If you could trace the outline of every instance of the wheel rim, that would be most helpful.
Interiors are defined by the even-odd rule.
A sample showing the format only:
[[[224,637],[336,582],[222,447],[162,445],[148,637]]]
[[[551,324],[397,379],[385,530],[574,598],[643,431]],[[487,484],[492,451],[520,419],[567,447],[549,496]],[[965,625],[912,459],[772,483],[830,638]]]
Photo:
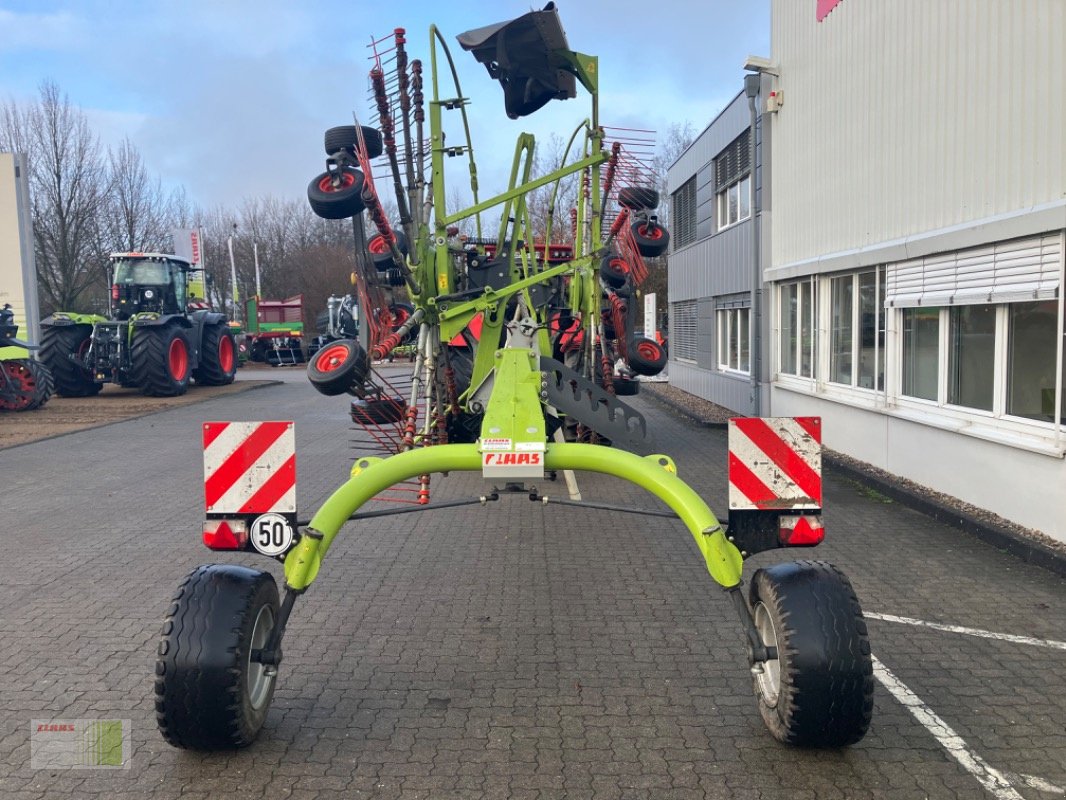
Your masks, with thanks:
[[[348,348],[342,345],[335,345],[327,348],[318,355],[315,362],[316,369],[324,373],[332,372],[339,368],[347,358],[348,354]]]
[[[780,663],[779,659],[769,659],[762,664],[762,673],[756,673],[756,678],[760,694],[767,705],[774,708],[777,704],[780,693]],[[769,611],[761,601],[756,603],[754,611],[754,623],[764,646],[776,648],[780,654],[776,630]]]
[[[653,241],[659,240],[663,238],[663,232],[662,228],[645,225],[638,229],[639,234],[646,239]]]
[[[274,613],[270,606],[263,606],[258,613],[253,628],[248,656],[247,677],[247,691],[250,705],[257,710],[265,704],[276,677],[276,671],[268,672],[268,665],[252,660],[251,656],[253,651],[264,648],[274,625]]]
[[[31,404],[36,387],[36,381],[31,371],[23,364],[13,361],[3,362],[3,368],[7,375],[9,380],[15,384],[16,397],[8,401],[0,401],[0,406],[9,410],[22,410]]]
[[[228,336],[224,335],[219,344],[218,356],[220,365],[223,371],[228,373],[233,369],[234,359],[234,349],[232,339]]]
[[[661,356],[658,346],[651,342],[641,342],[637,347],[637,353],[643,358],[650,361],[658,361]]]
[[[327,173],[319,182],[318,187],[321,192],[328,193],[341,192],[353,186],[355,182],[355,178],[353,174],[344,171],[341,176],[340,186],[333,186],[333,176]]]
[[[406,309],[400,308],[392,310],[392,326],[394,330],[400,327],[409,319],[410,315]]]
[[[368,246],[369,252],[374,255],[381,255],[389,252],[389,247],[385,240],[384,236],[379,234],[372,239],[371,240]]]
[[[171,374],[176,381],[180,381],[184,379],[188,368],[188,354],[184,343],[180,338],[176,338],[171,341],[168,352],[168,363]]]

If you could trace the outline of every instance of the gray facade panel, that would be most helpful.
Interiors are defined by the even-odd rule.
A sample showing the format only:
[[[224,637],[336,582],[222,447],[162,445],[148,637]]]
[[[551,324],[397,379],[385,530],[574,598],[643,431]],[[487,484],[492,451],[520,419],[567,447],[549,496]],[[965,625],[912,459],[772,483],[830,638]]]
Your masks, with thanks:
[[[745,376],[731,375],[703,368],[690,363],[670,362],[670,384],[695,395],[700,396],[739,414],[750,414],[751,396],[751,383]]]

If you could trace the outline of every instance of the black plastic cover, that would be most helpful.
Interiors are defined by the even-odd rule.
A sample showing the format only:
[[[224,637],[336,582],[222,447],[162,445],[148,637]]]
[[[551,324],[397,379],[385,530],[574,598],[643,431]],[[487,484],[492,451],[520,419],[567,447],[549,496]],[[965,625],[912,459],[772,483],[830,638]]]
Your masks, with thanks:
[[[465,32],[456,38],[464,49],[472,52],[477,60],[485,65],[490,76],[499,81],[504,90],[506,114],[513,120],[531,114],[553,99],[568,99],[576,96],[576,78],[565,58],[560,55],[560,51],[570,51],[554,2],[549,2],[543,10],[530,12],[518,18]]]

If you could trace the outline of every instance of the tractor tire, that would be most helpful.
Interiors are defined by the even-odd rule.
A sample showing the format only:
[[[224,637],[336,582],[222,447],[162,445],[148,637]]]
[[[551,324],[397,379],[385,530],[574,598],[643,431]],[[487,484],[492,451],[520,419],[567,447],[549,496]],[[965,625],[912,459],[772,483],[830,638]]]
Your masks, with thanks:
[[[618,193],[618,204],[632,210],[651,210],[657,208],[660,202],[660,196],[658,191],[651,187],[639,186],[621,188]]]
[[[185,330],[175,323],[156,327],[145,327],[135,331],[130,352],[132,367],[131,374],[132,382],[145,396],[170,397],[183,395],[187,390],[191,374],[189,366],[189,344]]]
[[[39,357],[52,374],[55,391],[58,395],[66,397],[85,397],[97,395],[102,390],[102,384],[95,382],[91,374],[69,358],[70,354],[81,355],[89,348],[93,326],[83,324],[43,327]]]
[[[328,396],[340,395],[364,383],[369,367],[369,361],[365,350],[357,341],[348,339],[339,339],[323,345],[313,358],[309,360],[307,368],[308,378],[317,391]]]
[[[0,368],[4,371],[9,388],[12,390],[7,398],[0,397],[0,410],[19,411],[27,411],[37,409],[46,403],[54,391],[53,382],[51,373],[43,363],[30,359],[15,359],[0,362]]]
[[[208,751],[246,747],[254,741],[263,724],[276,687],[276,671],[270,675],[267,666],[251,661],[251,650],[265,647],[279,613],[278,590],[271,574],[228,563],[200,566],[184,579],[164,620],[155,669],[155,702],[157,723],[165,740],[175,747]]]
[[[307,190],[308,200],[313,212],[319,217],[327,219],[345,219],[353,217],[362,212],[365,208],[361,195],[365,180],[363,173],[350,167],[339,169],[340,183],[337,187],[333,185],[334,173],[327,172],[321,174],[311,181]]]
[[[406,412],[406,402],[401,398],[385,397],[371,400],[352,400],[350,407],[350,415],[354,423],[362,425],[379,425],[403,422]]]
[[[622,288],[626,283],[630,274],[630,266],[624,259],[618,256],[608,255],[602,259],[599,269],[600,276],[607,285],[613,288]]]
[[[328,129],[324,136],[324,146],[326,155],[331,156],[339,151],[343,150],[354,156],[358,142],[358,134],[355,125],[346,125]],[[371,160],[382,155],[383,151],[383,137],[379,130],[366,126],[361,126],[368,156]]]
[[[666,228],[656,222],[641,220],[637,220],[632,224],[631,229],[639,251],[642,256],[652,258],[662,255],[668,250],[670,238],[669,233]]]
[[[202,335],[199,366],[192,374],[198,385],[228,385],[234,381],[237,368],[237,350],[234,336],[225,323],[205,326]]]
[[[394,266],[391,251],[381,233],[377,233],[368,240],[367,248],[370,254],[372,262],[379,271],[384,271]],[[393,233],[396,239],[397,246],[402,254],[407,255],[409,251],[406,236],[403,231],[393,227]]]
[[[641,375],[650,376],[658,375],[666,367],[668,359],[665,350],[654,340],[642,337],[634,337],[628,342],[627,351],[627,363],[633,371]]]
[[[835,567],[823,561],[796,561],[758,570],[751,581],[750,598],[755,624],[764,645],[777,648],[778,658],[763,663],[761,673],[753,673],[753,686],[760,714],[773,737],[783,743],[806,747],[841,747],[857,743],[866,734],[872,717],[874,685],[870,644],[861,608],[849,580]]]

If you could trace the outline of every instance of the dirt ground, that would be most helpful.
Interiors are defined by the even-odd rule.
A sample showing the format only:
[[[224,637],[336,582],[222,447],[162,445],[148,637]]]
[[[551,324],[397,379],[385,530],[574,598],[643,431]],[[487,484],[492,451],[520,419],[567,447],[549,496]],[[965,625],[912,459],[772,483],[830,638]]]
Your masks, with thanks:
[[[0,412],[0,450],[72,432],[156,413],[172,408],[201,402],[215,397],[243,392],[276,383],[272,380],[246,379],[239,373],[233,385],[211,387],[191,385],[185,395],[172,398],[144,397],[138,390],[125,388],[112,384],[106,385],[98,396],[86,398],[68,398],[53,396],[42,408],[25,412]]]

